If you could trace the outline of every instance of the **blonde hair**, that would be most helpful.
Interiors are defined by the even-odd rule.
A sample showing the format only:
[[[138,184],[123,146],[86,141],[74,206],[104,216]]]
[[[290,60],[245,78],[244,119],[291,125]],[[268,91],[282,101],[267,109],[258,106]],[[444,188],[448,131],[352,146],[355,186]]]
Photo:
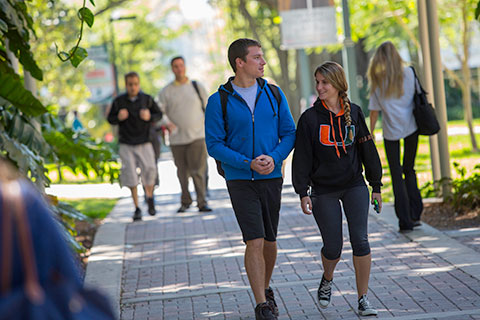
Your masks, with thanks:
[[[347,93],[348,88],[348,84],[344,70],[341,65],[335,62],[331,61],[327,61],[315,69],[314,76],[315,76],[319,73],[337,90],[339,91],[339,99],[340,97],[344,107],[344,114],[347,127],[350,126],[352,122],[351,117],[351,105]],[[353,140],[353,134],[352,130],[348,130],[349,139]]]
[[[403,61],[393,43],[387,40],[378,47],[369,63],[367,74],[370,96],[378,88],[381,96],[385,98],[399,98],[404,94],[403,85]]]

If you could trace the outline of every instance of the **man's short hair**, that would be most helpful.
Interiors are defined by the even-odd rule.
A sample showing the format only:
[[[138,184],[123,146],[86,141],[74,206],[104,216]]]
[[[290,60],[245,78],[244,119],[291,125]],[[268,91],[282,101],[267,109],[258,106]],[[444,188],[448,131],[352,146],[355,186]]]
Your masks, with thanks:
[[[137,77],[139,80],[139,76],[137,72],[132,71],[127,73],[126,73],[124,77],[125,81],[126,83],[128,78]]]
[[[177,57],[173,57],[170,62],[171,66],[173,65],[174,61],[179,60],[177,59],[181,59],[184,63],[185,61],[185,60],[183,56],[175,56]]]
[[[248,54],[248,48],[254,46],[261,48],[261,45],[259,41],[252,39],[244,38],[240,38],[242,39],[238,39],[231,43],[228,49],[228,59],[231,66],[234,72],[236,72],[236,59],[239,58],[245,61]]]

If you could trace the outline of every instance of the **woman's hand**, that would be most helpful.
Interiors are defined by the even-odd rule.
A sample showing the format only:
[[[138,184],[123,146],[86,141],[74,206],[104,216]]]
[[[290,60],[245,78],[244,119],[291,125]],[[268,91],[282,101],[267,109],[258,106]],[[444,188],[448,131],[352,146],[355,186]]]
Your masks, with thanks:
[[[378,202],[378,206],[379,210],[378,213],[380,213],[382,208],[382,200],[381,193],[372,193],[371,200],[371,204],[374,205],[374,201],[377,200]]]
[[[310,197],[308,196],[304,196],[306,197],[301,198],[301,207],[304,214],[311,215],[312,213],[312,202]]]

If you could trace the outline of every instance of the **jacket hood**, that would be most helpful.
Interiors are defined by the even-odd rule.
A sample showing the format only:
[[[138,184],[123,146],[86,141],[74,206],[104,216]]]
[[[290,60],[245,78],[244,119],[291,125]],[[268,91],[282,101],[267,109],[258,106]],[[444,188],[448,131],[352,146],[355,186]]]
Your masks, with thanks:
[[[344,115],[344,111],[343,106],[342,104],[342,109],[339,113],[335,115],[333,112],[328,109],[327,108],[319,97],[318,96],[313,105],[314,110],[315,110],[321,114],[328,116],[331,113],[336,116],[340,116]],[[354,103],[349,102],[352,104]]]
[[[233,76],[228,79],[228,81],[224,84],[220,85],[218,90],[220,91],[221,90],[228,92],[229,94],[233,94],[234,90],[233,91],[232,81],[233,81],[235,77]],[[265,79],[261,78],[256,78],[257,82],[261,90],[265,90],[264,89],[268,82]]]

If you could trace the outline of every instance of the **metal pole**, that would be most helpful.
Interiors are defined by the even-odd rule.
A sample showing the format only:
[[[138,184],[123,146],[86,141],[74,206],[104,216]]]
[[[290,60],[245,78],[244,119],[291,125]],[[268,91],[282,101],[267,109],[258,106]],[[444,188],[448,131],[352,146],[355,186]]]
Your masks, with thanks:
[[[360,101],[357,84],[357,76],[356,63],[354,43],[351,38],[350,24],[349,19],[349,9],[347,0],[342,0],[343,16],[344,28],[345,32],[344,47],[342,51],[342,55],[344,68],[346,72],[347,79],[349,86],[349,96],[351,101],[358,103],[360,103]]]
[[[427,23],[429,31],[429,41],[431,53],[431,63],[434,92],[435,110],[441,129],[438,135],[441,174],[443,182],[442,185],[442,195],[444,199],[451,194],[451,189],[449,183],[448,183],[451,178],[450,160],[448,146],[447,121],[446,102],[445,97],[444,80],[442,66],[442,62],[440,54],[439,35],[439,31],[436,0],[426,0],[427,18]]]
[[[115,95],[118,95],[119,93],[118,74],[116,62],[116,56],[115,43],[114,34],[113,23],[114,19],[110,18],[109,20],[110,24],[110,34],[111,38],[112,54],[112,61],[114,74],[115,90]]]
[[[311,77],[312,72],[309,68],[309,60],[306,54],[304,49],[298,49],[297,52],[298,61],[300,72],[301,101],[300,106],[295,106],[294,115],[294,118],[297,122],[303,110],[308,106],[312,92],[312,75]]]
[[[426,90],[430,94],[426,96],[432,104],[433,100],[432,94],[433,90],[432,75],[430,55],[430,47],[428,39],[428,27],[427,23],[426,0],[417,0],[418,11],[419,33],[421,48],[421,65],[423,72],[418,76],[422,77],[422,82]],[[434,135],[429,137],[430,154],[432,171],[432,175],[434,183],[441,179],[440,160],[439,155],[438,136]]]

